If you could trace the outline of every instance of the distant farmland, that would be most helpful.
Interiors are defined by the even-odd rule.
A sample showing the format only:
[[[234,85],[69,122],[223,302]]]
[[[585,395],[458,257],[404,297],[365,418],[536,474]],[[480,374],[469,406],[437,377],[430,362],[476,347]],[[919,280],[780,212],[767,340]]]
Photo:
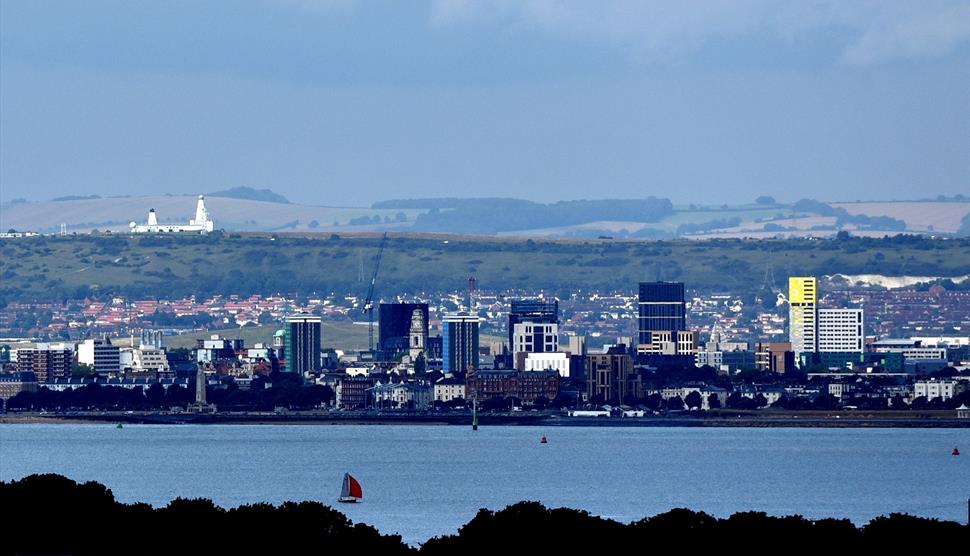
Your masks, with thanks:
[[[0,226],[4,231],[9,229],[37,231],[42,233],[58,231],[61,223],[66,223],[70,232],[87,232],[93,229],[119,231],[127,231],[129,222],[145,223],[149,208],[154,208],[160,223],[187,223],[194,215],[198,196],[184,195],[173,196],[160,195],[144,197],[123,197],[26,203],[6,205],[0,210]],[[216,228],[237,231],[257,230],[261,231],[330,230],[348,226],[351,220],[364,217],[386,219],[399,227],[402,223],[396,221],[400,212],[410,222],[423,210],[405,209],[401,210],[335,207],[322,207],[207,196],[206,205],[215,222]],[[382,223],[353,227],[356,231],[380,230]]]
[[[539,223],[517,214],[523,226],[496,232],[499,237],[595,237],[604,236],[667,239],[678,236],[698,239],[712,237],[832,236],[841,229],[856,232],[860,226],[849,222],[837,227],[835,218],[810,212],[795,212],[792,205],[780,204],[768,205],[746,204],[731,206],[680,206],[654,220],[632,218],[622,210],[624,203],[618,202],[615,220],[609,211],[589,214],[589,221]],[[324,207],[207,196],[206,201],[217,228],[232,232],[328,232],[349,233],[386,231],[407,232],[432,229],[446,233],[487,233],[468,228],[465,221],[456,221],[440,229],[426,227],[431,208],[414,208],[406,202],[407,208]],[[157,195],[142,197],[114,197],[36,202],[9,203],[0,207],[0,228],[51,233],[59,231],[62,223],[67,225],[67,232],[87,233],[92,230],[120,232],[127,231],[129,221],[144,223],[149,208],[155,208],[160,223],[187,222],[195,213],[196,195]],[[959,229],[961,219],[970,211],[970,203],[948,202],[873,202],[869,203],[837,203],[830,206],[846,210],[849,214],[892,218],[905,222],[907,232],[952,234]],[[868,226],[857,234],[878,236],[899,234],[899,230]],[[494,219],[512,218],[515,211],[495,212]],[[478,200],[467,199],[469,214],[476,214]]]
[[[970,212],[970,203],[948,202],[872,202],[868,203],[832,203],[831,206],[844,209],[852,215],[860,214],[870,216],[889,216],[906,222],[907,230],[928,232],[932,231],[953,233],[959,229],[961,219]]]

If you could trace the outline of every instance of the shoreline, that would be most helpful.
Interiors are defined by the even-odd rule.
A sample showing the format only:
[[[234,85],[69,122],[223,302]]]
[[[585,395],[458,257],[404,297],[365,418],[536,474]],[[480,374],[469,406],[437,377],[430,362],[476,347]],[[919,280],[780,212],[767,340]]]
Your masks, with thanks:
[[[926,412],[906,415],[893,414],[840,412],[758,413],[724,410],[696,415],[688,414],[636,417],[570,417],[557,414],[487,414],[479,416],[479,426],[621,427],[636,427],[733,428],[737,427],[788,428],[970,428],[970,419],[959,419],[949,411]],[[431,413],[427,414],[375,412],[298,412],[283,414],[259,413],[225,413],[199,414],[148,412],[62,412],[58,413],[0,413],[0,424],[81,424],[102,425],[106,423],[121,424],[199,425],[221,424],[244,425],[318,425],[341,426],[359,425],[380,426],[471,426],[470,415],[459,413]]]

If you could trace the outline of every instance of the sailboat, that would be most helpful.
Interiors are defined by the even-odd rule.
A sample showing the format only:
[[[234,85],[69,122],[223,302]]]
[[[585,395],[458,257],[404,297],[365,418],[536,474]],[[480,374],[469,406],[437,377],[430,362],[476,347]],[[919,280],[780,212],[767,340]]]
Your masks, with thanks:
[[[363,495],[360,483],[353,477],[349,473],[345,473],[340,496],[337,502],[348,503],[352,503],[361,502]]]

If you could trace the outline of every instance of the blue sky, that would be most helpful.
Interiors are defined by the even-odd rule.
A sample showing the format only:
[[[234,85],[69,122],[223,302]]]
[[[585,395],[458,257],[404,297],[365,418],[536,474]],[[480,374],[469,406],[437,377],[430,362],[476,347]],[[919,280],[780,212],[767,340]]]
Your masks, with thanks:
[[[810,196],[826,200],[905,199],[970,192],[970,2],[604,1],[600,2],[502,1],[359,2],[352,0],[292,0],[185,2],[3,0],[0,4],[0,199],[42,199],[71,194],[197,193],[239,186],[270,188],[299,203],[341,206],[363,205],[386,198],[440,196],[507,196],[543,201],[584,198],[667,196],[679,203],[743,202],[765,193],[786,201]]]

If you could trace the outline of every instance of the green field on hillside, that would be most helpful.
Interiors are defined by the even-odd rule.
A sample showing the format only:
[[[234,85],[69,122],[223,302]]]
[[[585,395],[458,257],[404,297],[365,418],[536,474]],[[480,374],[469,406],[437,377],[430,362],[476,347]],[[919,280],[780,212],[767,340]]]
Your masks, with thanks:
[[[867,274],[934,276],[959,276],[970,273],[970,239],[939,240],[910,236],[821,240],[796,239],[687,241],[547,241],[404,234],[388,238],[378,284],[378,295],[462,290],[469,276],[476,276],[480,288],[493,290],[542,289],[558,294],[582,290],[634,290],[638,281],[659,279],[683,281],[700,290],[746,293],[760,286],[769,270],[781,286],[788,275]],[[133,236],[123,235],[40,237],[0,240],[0,301],[68,299],[119,294],[134,297],[174,298],[192,294],[203,297],[215,294],[365,292],[381,239],[377,235],[341,236],[322,234],[316,236],[222,235],[203,236]]]

